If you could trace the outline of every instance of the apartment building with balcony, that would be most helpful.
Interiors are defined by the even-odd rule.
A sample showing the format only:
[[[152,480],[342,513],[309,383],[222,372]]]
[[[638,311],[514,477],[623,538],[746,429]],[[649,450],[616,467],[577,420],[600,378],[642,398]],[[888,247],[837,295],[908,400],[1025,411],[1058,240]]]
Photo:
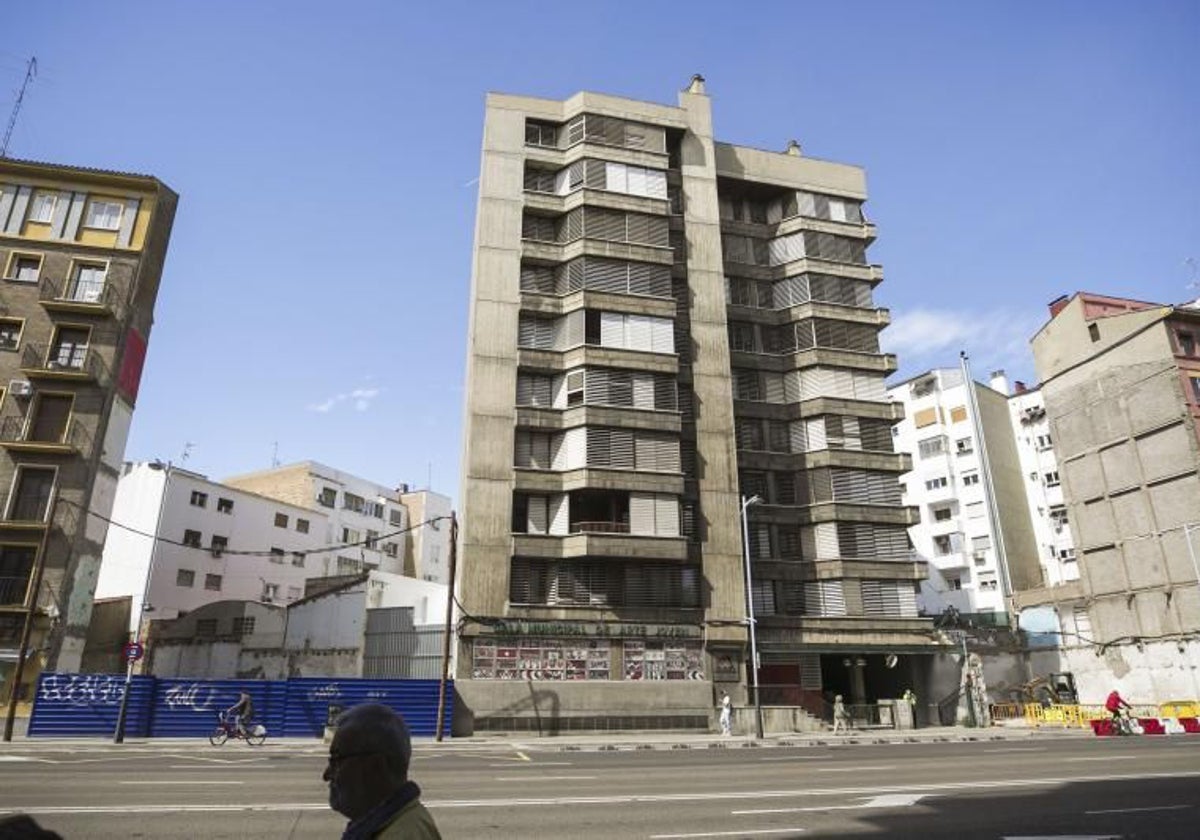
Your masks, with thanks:
[[[886,399],[884,379],[896,364],[877,344],[888,315],[871,300],[882,271],[865,258],[876,229],[861,215],[866,185],[862,169],[803,157],[797,145],[778,153],[715,142],[704,82],[697,76],[674,107],[584,92],[562,101],[493,94],[487,98],[471,293],[464,446],[458,691],[473,728],[520,728],[548,715],[562,728],[706,726],[719,689],[748,702],[747,592],[740,513],[747,498],[750,564],[764,702],[819,709],[824,692],[866,702],[919,686],[925,664],[915,661],[938,649],[930,620],[917,616],[914,592],[924,568],[908,554],[905,530],[914,516],[902,503],[897,480],[909,461],[893,451],[889,427],[900,414]]]
[[[1009,604],[1015,579],[1023,584],[1042,579],[1018,450],[1009,413],[1006,378],[1002,371],[991,374],[990,387],[975,381],[967,385],[961,368],[935,368],[890,387],[889,396],[904,409],[904,419],[894,427],[896,449],[912,454],[912,469],[901,477],[904,503],[917,507],[921,520],[908,529],[914,551],[929,563],[930,573],[921,590],[922,611],[934,616],[951,608],[1004,627],[1009,621]]]
[[[326,530],[322,537],[328,544],[363,543],[339,561],[338,573],[347,574],[376,570],[441,583],[448,583],[450,499],[427,489],[417,490],[404,485],[396,487],[385,486],[315,461],[304,461],[224,479],[224,484],[290,503],[322,514]],[[420,524],[438,519],[431,525]]]
[[[1009,400],[1010,415],[1016,442],[1021,471],[1024,476],[1030,519],[1034,532],[1042,575],[1042,585],[1052,587],[1078,580],[1079,572],[1073,537],[1063,493],[1059,467],[1041,388],[1028,388],[1021,382],[1017,382]]]
[[[25,617],[33,611],[32,659],[24,670],[21,691],[26,693],[42,668],[77,671],[82,656],[104,540],[152,326],[154,308],[178,196],[155,177],[2,158],[0,162],[0,484],[7,492],[0,515],[0,668],[9,684]],[[33,586],[39,562],[45,571],[40,587]]]
[[[1020,607],[1052,607],[1060,620],[1062,669],[1073,672],[1083,702],[1095,702],[1115,687],[1134,702],[1158,702],[1200,694],[1200,581],[1197,566],[1200,538],[1200,305],[1169,305],[1081,292],[1052,301],[1049,320],[1031,340],[1076,552],[1078,579],[1018,592]]]

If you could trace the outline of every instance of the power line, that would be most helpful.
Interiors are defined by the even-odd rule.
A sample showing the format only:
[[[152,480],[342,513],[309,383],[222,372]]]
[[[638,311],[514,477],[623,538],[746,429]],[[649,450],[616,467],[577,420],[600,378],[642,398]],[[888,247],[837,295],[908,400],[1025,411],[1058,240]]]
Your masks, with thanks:
[[[224,547],[217,549],[171,539],[144,531],[114,520],[93,510],[87,509],[86,514],[125,531],[159,542],[180,547],[225,555],[270,557],[279,555],[279,549],[256,550],[238,549]],[[356,547],[372,547],[378,541],[410,532],[427,525],[433,525],[440,521],[450,520],[451,516],[443,515],[374,537],[358,541],[304,550],[283,552],[295,556],[304,556],[334,552]],[[79,504],[66,499],[60,499],[60,503],[82,508]]]

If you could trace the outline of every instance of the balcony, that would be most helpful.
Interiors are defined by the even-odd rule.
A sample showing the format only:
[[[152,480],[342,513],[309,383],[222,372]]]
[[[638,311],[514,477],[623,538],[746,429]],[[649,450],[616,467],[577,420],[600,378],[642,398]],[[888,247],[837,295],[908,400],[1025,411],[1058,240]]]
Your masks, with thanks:
[[[108,374],[107,367],[96,351],[85,344],[69,344],[60,342],[54,345],[43,343],[29,343],[22,352],[21,368],[27,377],[58,380],[102,383],[106,381]]]
[[[77,418],[72,418],[65,424],[44,425],[35,421],[29,422],[23,417],[14,416],[4,418],[0,425],[0,445],[11,451],[51,454],[90,454],[92,446],[92,435]]]
[[[570,533],[575,534],[579,533],[586,534],[630,534],[630,526],[628,522],[593,521],[589,522],[582,521],[573,523],[569,527]]]
[[[614,558],[663,561],[682,563],[689,559],[687,539],[681,536],[669,537],[630,533],[626,531],[598,532],[575,531],[567,535],[552,535],[517,533],[513,535],[513,554],[517,556],[551,559],[596,558]]]
[[[69,279],[58,281],[48,278],[41,280],[39,291],[39,299],[44,308],[50,311],[110,316],[116,312],[116,297],[113,285],[104,281],[96,282],[84,279]]]
[[[0,577],[0,607],[20,607],[24,606],[29,586],[30,579],[28,574],[21,576],[12,576]]]

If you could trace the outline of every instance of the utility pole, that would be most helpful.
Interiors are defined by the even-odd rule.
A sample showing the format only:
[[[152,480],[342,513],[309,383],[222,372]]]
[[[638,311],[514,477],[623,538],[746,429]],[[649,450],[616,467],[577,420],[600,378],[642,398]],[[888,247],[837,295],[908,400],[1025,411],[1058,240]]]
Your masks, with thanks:
[[[27,71],[14,105],[3,139],[0,143],[0,158],[8,157],[8,149],[12,134],[14,130],[27,88],[36,76],[37,66],[36,57],[31,57],[27,63]]]
[[[442,665],[439,693],[435,741],[443,741],[446,694],[452,638],[458,528],[456,515],[452,510],[451,517],[449,559],[449,574],[448,595],[444,633]]]
[[[28,649],[35,619],[45,564],[50,532],[53,527],[58,500],[58,491],[56,488],[49,503],[42,537],[35,560],[30,589],[26,592],[24,621],[12,683],[2,739],[9,743],[12,739],[17,701],[28,654]]]

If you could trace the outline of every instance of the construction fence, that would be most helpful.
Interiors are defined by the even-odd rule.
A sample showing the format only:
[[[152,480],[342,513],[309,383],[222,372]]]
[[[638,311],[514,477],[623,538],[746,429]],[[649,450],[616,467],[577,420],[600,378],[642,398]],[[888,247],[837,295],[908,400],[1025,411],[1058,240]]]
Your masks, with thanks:
[[[992,720],[1002,725],[1007,722],[1020,721],[1031,727],[1089,728],[1092,720],[1110,719],[1111,713],[1101,704],[1074,704],[998,703],[990,706]],[[1156,705],[1152,704],[1133,705],[1129,712],[1133,718],[1191,718],[1200,717],[1200,701],[1189,700],[1185,701],[1172,701]]]

